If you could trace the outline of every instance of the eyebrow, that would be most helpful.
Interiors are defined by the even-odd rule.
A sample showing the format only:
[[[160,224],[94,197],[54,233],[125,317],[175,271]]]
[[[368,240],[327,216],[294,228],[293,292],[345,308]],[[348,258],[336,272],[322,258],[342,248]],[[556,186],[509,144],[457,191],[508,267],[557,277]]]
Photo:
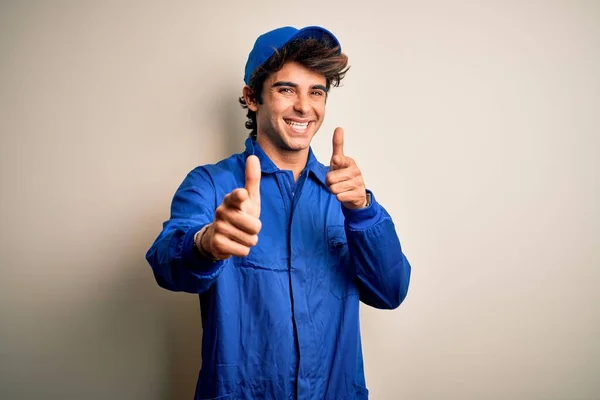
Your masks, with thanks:
[[[327,90],[326,86],[319,84],[311,86],[311,89],[318,89],[324,91],[326,93],[328,93],[328,88]]]
[[[272,87],[290,87],[297,88],[298,86],[296,83],[287,81],[278,81],[273,84]],[[310,89],[316,89],[324,91],[326,93],[328,93],[328,90],[325,85],[317,84],[311,86]]]

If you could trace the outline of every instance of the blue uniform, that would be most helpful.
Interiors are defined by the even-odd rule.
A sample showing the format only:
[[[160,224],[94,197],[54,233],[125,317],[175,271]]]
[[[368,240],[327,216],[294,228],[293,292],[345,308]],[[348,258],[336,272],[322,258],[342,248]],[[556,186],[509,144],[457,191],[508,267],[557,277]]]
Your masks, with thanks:
[[[296,183],[291,171],[279,170],[253,139],[247,138],[245,152],[234,155],[216,164],[199,167],[190,172],[176,192],[172,203],[171,217],[146,255],[159,285],[168,290],[199,293],[203,329],[202,362],[195,399],[337,399],[367,399],[359,326],[359,301],[377,308],[392,309],[398,307],[407,294],[411,268],[403,252],[391,218],[373,196],[369,207],[358,210],[345,209],[329,190],[324,179],[329,168],[318,162],[311,149],[306,167]],[[196,232],[213,220],[215,210],[227,194],[237,188],[244,187],[246,158],[252,153],[259,157],[262,173],[260,186],[262,227],[258,243],[246,257],[231,257],[224,261],[212,262],[202,259],[194,248],[193,239]]]

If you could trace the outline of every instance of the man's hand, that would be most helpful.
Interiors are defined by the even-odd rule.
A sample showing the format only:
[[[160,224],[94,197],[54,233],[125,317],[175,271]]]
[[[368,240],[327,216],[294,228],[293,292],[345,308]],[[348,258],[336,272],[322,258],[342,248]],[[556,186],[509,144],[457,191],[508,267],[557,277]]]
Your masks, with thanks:
[[[259,159],[253,155],[246,158],[245,187],[236,189],[224,197],[222,204],[216,209],[214,221],[207,228],[206,234],[200,233],[202,239],[200,245],[204,251],[210,253],[215,259],[222,260],[232,256],[247,257],[251,248],[258,243],[258,234],[261,228],[261,223],[259,219],[260,211],[260,190],[261,168]]]
[[[333,136],[333,151],[330,166],[330,172],[327,174],[326,181],[331,191],[344,206],[350,209],[359,209],[367,206],[367,201],[366,188],[360,170],[353,159],[344,155],[343,149],[344,139],[344,134],[343,129],[339,127],[335,129]]]

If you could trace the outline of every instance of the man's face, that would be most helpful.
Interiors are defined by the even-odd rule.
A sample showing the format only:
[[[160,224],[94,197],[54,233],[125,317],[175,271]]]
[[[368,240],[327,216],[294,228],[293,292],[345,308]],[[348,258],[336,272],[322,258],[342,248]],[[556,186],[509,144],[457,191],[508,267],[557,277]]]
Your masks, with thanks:
[[[324,119],[327,90],[325,77],[295,62],[287,62],[280,71],[272,74],[265,80],[262,93],[263,104],[256,104],[258,141],[283,152],[307,150],[313,137],[320,127]]]

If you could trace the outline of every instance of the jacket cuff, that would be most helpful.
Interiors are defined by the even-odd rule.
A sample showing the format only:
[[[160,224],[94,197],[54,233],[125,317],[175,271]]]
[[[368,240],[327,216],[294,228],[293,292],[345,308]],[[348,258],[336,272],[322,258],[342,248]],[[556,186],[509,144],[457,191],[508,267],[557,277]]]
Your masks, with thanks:
[[[182,261],[183,267],[191,270],[196,273],[209,275],[213,274],[224,264],[225,260],[213,261],[203,258],[199,252],[195,247],[194,238],[197,232],[201,230],[206,225],[199,225],[190,228],[187,232],[184,237],[182,248]]]
[[[377,202],[372,192],[367,189],[367,191],[371,196],[371,204],[364,208],[360,209],[349,209],[342,205],[342,211],[345,218],[345,223],[347,227],[353,230],[364,230],[369,228],[379,222],[382,216],[381,206]]]

